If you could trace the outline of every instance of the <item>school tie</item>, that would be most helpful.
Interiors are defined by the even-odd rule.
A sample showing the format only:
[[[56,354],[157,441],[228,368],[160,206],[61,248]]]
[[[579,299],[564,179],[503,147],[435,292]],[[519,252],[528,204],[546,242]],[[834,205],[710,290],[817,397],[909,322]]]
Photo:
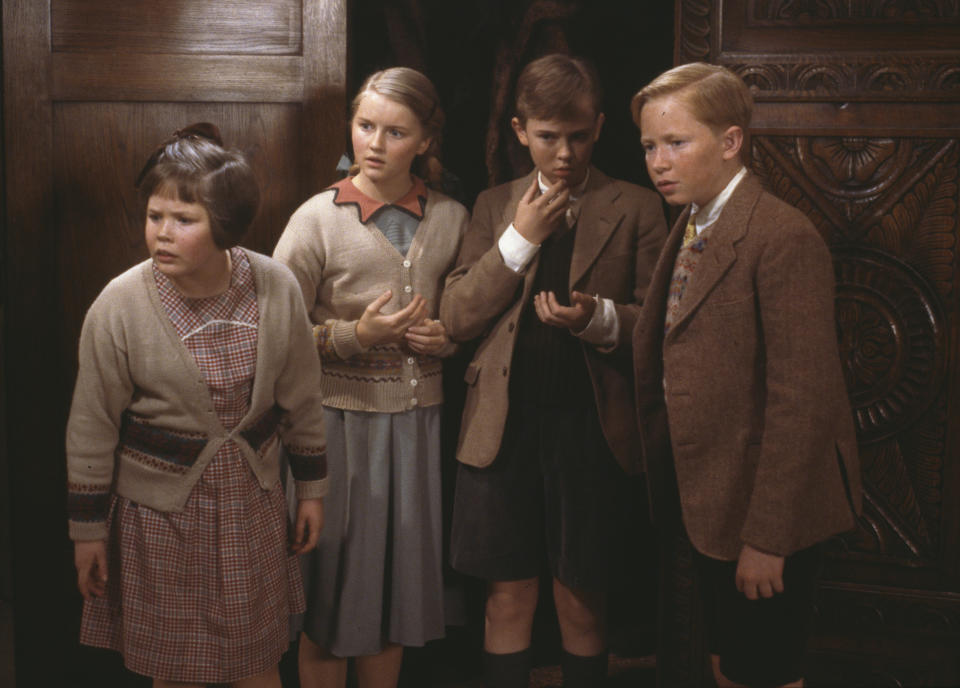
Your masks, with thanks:
[[[695,221],[695,214],[691,214],[685,229],[682,246],[685,248],[692,244],[697,237]]]

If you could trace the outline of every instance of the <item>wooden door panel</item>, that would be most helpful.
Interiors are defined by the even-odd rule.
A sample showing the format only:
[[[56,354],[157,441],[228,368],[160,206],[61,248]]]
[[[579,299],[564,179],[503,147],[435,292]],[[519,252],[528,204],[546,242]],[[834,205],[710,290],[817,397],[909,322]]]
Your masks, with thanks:
[[[301,22],[302,12],[300,0],[274,0],[267,2],[243,0],[100,0],[51,0],[52,48],[54,52],[121,52],[166,54],[187,53],[296,55],[301,52],[302,40]]]
[[[219,125],[227,144],[248,151],[262,186],[262,208],[244,245],[269,254],[289,215],[307,196],[336,179],[335,166],[345,144],[346,0],[10,0],[3,3],[3,35],[6,213],[4,385],[8,433],[5,461],[10,472],[18,685],[75,685],[65,672],[96,675],[96,653],[79,653],[76,636],[79,607],[65,522],[63,433],[76,369],[76,342],[85,310],[108,280],[145,257],[141,212],[133,183],[146,157],[161,140],[188,123],[206,119]]]
[[[855,575],[857,582],[932,587],[946,583],[957,551],[943,518],[943,504],[960,497],[956,487],[943,481],[949,427],[947,410],[955,395],[949,386],[947,352],[956,348],[957,213],[958,141],[950,139],[922,139],[753,136],[752,166],[772,191],[807,213],[830,243],[836,261],[838,336],[859,439],[866,501],[862,528],[846,538],[843,559],[864,564]],[[896,568],[872,567],[867,564],[885,564]]]

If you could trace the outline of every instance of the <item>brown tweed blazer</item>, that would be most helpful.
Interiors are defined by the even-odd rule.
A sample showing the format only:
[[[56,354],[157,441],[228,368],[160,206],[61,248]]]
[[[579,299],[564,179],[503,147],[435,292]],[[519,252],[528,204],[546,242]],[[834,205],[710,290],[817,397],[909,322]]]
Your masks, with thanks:
[[[674,468],[684,526],[694,546],[705,555],[726,560],[736,559],[744,542],[766,552],[784,556],[853,527],[862,500],[855,431],[839,358],[834,317],[834,278],[830,253],[811,222],[799,211],[762,190],[759,181],[750,174],[737,187],[713,228],[701,260],[686,288],[675,323],[664,338],[665,307],[675,261],[689,212],[685,210],[672,230],[654,272],[643,311],[633,334],[638,414],[655,517]]]
[[[631,473],[639,470],[639,441],[633,404],[633,380],[629,350],[630,339],[654,264],[667,232],[660,200],[654,192],[607,176],[591,167],[588,185],[581,199],[569,280],[572,289],[613,299],[620,322],[620,340],[613,352],[603,353],[585,342],[583,348],[592,379],[601,423],[610,448],[620,464]],[[482,467],[493,462],[499,450],[508,409],[508,387],[512,355],[523,305],[532,299],[531,289],[539,262],[536,257],[523,275],[515,273],[504,264],[497,242],[514,217],[519,200],[532,183],[535,173],[488,190],[479,196],[453,272],[448,276],[440,307],[440,317],[452,339],[462,341],[482,338],[475,355],[465,374],[468,386],[457,456],[465,464]]]

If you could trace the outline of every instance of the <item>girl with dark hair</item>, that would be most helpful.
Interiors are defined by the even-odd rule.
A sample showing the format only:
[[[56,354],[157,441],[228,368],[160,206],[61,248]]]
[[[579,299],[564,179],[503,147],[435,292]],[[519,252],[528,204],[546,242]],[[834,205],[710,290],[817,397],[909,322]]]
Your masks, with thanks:
[[[277,663],[289,644],[289,616],[303,610],[304,596],[296,556],[314,548],[323,519],[322,498],[327,489],[322,408],[318,391],[320,370],[298,286],[286,268],[269,258],[237,247],[256,212],[260,196],[255,176],[241,152],[224,148],[216,127],[204,122],[177,132],[152,154],[138,180],[146,214],[145,239],[151,257],[109,282],[87,312],[80,337],[79,369],[67,431],[69,526],[84,606],[80,642],[120,651],[129,670],[152,677],[154,688],[229,683],[239,688],[280,688]],[[279,463],[281,441],[290,460],[300,499],[293,533],[289,533]]]

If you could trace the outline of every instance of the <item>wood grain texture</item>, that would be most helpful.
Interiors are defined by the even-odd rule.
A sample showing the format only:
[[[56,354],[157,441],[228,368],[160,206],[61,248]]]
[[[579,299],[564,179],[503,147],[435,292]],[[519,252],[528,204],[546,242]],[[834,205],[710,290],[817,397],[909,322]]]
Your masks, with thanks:
[[[54,52],[101,52],[247,54],[295,55],[301,52],[301,0],[140,0],[51,0],[52,48]]]
[[[53,53],[52,58],[51,96],[58,101],[89,101],[94,93],[97,100],[110,101],[162,101],[201,102],[208,101],[257,102],[301,102],[303,98],[303,59],[299,57],[275,57],[212,55],[159,55],[124,53],[116,55],[101,54]]]
[[[59,296],[63,309],[60,357],[72,372],[76,368],[76,342],[85,311],[108,280],[147,256],[143,233],[143,209],[133,183],[143,163],[157,144],[177,129],[196,121],[211,121],[219,126],[226,145],[246,152],[261,185],[261,206],[252,228],[241,245],[270,254],[291,213],[301,203],[297,180],[300,145],[297,133],[301,122],[299,108],[292,105],[248,105],[228,103],[181,104],[97,103],[68,103],[54,107],[54,178],[57,237],[58,271],[64,278]]]
[[[336,164],[346,148],[347,130],[346,94],[347,34],[347,0],[304,0],[304,62],[303,85],[303,123],[301,134],[304,148],[312,153],[303,157],[301,171],[301,194],[306,198],[336,180]]]
[[[817,134],[887,136],[955,136],[960,130],[960,102],[928,104],[905,102],[891,103],[881,110],[877,103],[850,102],[763,102],[756,104],[751,130],[757,133],[788,135],[792,133]]]

